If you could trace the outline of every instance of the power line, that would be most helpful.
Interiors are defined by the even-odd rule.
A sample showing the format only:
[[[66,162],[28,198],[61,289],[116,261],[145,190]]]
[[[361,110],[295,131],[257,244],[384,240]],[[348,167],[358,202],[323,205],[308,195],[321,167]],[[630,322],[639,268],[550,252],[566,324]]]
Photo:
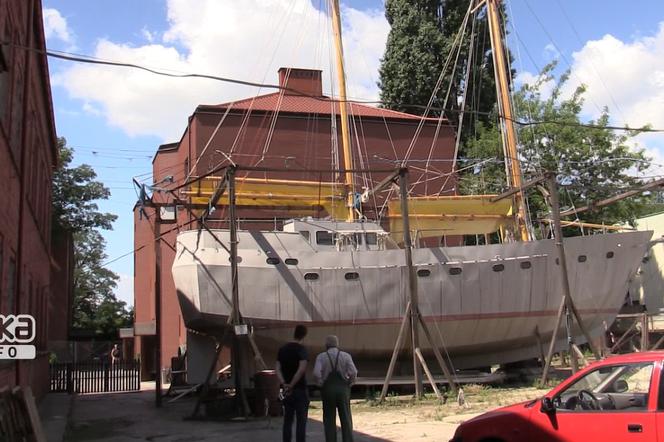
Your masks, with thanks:
[[[141,70],[157,75],[178,78],[197,78],[255,87],[281,90],[290,92],[297,95],[328,102],[332,101],[340,103],[345,102],[359,104],[385,104],[379,100],[341,100],[307,94],[284,86],[248,81],[213,75],[192,73],[176,74],[135,64],[105,60],[97,58],[86,58],[61,51],[56,52],[27,47],[9,42],[3,43],[19,48],[43,54],[51,57],[73,62],[129,68]],[[627,125],[600,125],[558,121],[554,120],[522,121],[515,119],[509,119],[519,126],[529,126],[547,124],[554,124],[564,126],[615,130],[654,133],[664,133],[664,129],[647,127],[637,128],[631,128]],[[458,113],[462,110],[430,107],[428,109],[452,113]],[[463,112],[481,115],[489,115],[492,113],[469,110],[464,110]],[[401,105],[405,107],[427,109],[425,105]],[[507,118],[502,115],[497,115],[501,118]]]

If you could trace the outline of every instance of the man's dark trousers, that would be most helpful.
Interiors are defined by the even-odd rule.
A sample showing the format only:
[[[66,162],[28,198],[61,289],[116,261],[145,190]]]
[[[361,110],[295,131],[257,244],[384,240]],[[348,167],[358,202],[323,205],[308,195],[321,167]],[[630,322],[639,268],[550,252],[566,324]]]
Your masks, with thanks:
[[[296,442],[305,442],[306,436],[306,424],[308,417],[309,398],[306,388],[294,388],[291,393],[283,399],[284,413],[283,442],[291,442],[293,421],[296,417]]]

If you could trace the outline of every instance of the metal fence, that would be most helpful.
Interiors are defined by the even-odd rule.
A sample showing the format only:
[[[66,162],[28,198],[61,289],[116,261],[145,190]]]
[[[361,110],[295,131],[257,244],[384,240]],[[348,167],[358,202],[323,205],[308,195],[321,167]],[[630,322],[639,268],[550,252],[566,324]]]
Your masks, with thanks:
[[[83,393],[92,393],[134,391],[140,390],[140,360],[125,360],[113,364],[101,361],[68,363],[52,363],[49,368],[50,374],[50,392]]]

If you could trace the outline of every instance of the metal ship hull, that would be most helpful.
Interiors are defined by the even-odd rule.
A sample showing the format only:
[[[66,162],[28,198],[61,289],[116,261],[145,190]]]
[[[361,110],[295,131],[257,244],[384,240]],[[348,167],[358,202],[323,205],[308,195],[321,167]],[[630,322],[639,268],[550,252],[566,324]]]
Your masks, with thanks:
[[[275,354],[278,347],[291,338],[293,324],[304,323],[310,331],[306,342],[312,353],[320,351],[325,334],[338,334],[343,347],[367,367],[384,367],[394,346],[408,298],[408,271],[402,249],[350,251],[316,250],[299,233],[238,231],[238,266],[240,310],[245,320],[254,327],[256,342],[264,354]],[[420,310],[438,346],[448,353],[454,368],[467,368],[516,361],[541,356],[540,340],[550,339],[563,295],[560,272],[553,239],[529,242],[459,247],[418,248],[413,250],[413,262],[417,269]],[[599,337],[613,320],[624,301],[630,279],[636,271],[648,245],[651,232],[631,232],[567,238],[565,242],[571,289],[575,303],[591,335]],[[205,231],[190,231],[179,234],[173,273],[184,321],[189,329],[213,333],[224,328],[232,308],[229,253],[222,244],[230,243],[227,230],[212,230],[214,236]],[[567,344],[562,331],[557,345],[560,350]],[[425,353],[427,342],[422,340]]]

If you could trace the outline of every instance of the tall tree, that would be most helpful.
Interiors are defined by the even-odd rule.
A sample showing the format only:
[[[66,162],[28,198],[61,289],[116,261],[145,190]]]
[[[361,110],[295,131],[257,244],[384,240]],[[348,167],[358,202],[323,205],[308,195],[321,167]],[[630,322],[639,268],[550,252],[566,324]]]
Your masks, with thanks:
[[[450,110],[446,115],[454,124],[457,120],[460,99],[466,89],[467,108],[474,111],[466,121],[464,128],[473,128],[475,120],[488,122],[487,113],[496,105],[492,55],[489,42],[486,14],[480,11],[468,24],[464,38],[459,40],[461,47],[456,68],[452,68],[456,57],[455,42],[462,26],[469,4],[468,0],[386,0],[386,19],[391,27],[380,69],[380,97],[384,107],[412,113],[423,113],[448,58],[451,62],[444,74],[442,86],[436,93],[434,107]],[[474,34],[474,45],[470,45],[470,34]],[[467,136],[473,132],[467,129],[463,132]],[[468,57],[472,53],[472,63],[468,64]],[[439,111],[433,111],[431,115],[438,115]],[[449,97],[445,100],[449,88]]]
[[[533,84],[524,84],[513,96],[515,115],[518,120],[537,124],[523,126],[518,129],[520,157],[524,174],[533,176],[545,171],[556,172],[561,189],[561,204],[571,208],[606,198],[623,190],[637,187],[640,183],[634,173],[648,168],[650,163],[644,152],[630,147],[630,139],[636,135],[636,131],[614,131],[608,127],[610,118],[608,109],[604,108],[598,118],[584,126],[580,116],[584,101],[585,86],[579,86],[570,94],[562,94],[569,77],[565,74],[558,79],[552,74],[556,64],[550,64]],[[489,193],[498,192],[505,189],[505,176],[498,128],[481,125],[478,131],[478,139],[468,141],[467,151],[474,158],[492,158],[496,160],[480,165],[460,177],[462,193]],[[598,223],[633,222],[649,201],[647,197],[642,196],[621,201],[592,212],[587,212],[580,216],[584,221]],[[541,194],[535,189],[528,193],[532,219],[546,215],[548,210]],[[552,84],[553,88],[551,93],[542,93],[550,88]]]
[[[110,197],[110,191],[100,182],[95,180],[97,175],[91,166],[84,164],[72,168],[73,149],[67,147],[65,138],[58,138],[59,160],[58,167],[53,176],[53,225],[54,235],[66,233],[72,234],[74,242],[74,285],[73,328],[88,330],[100,335],[115,336],[118,327],[129,325],[132,321],[131,314],[126,308],[126,304],[115,297],[113,290],[117,287],[118,275],[104,267],[103,263],[107,258],[105,251],[105,240],[97,229],[112,229],[112,223],[118,216],[100,211],[96,201]]]

